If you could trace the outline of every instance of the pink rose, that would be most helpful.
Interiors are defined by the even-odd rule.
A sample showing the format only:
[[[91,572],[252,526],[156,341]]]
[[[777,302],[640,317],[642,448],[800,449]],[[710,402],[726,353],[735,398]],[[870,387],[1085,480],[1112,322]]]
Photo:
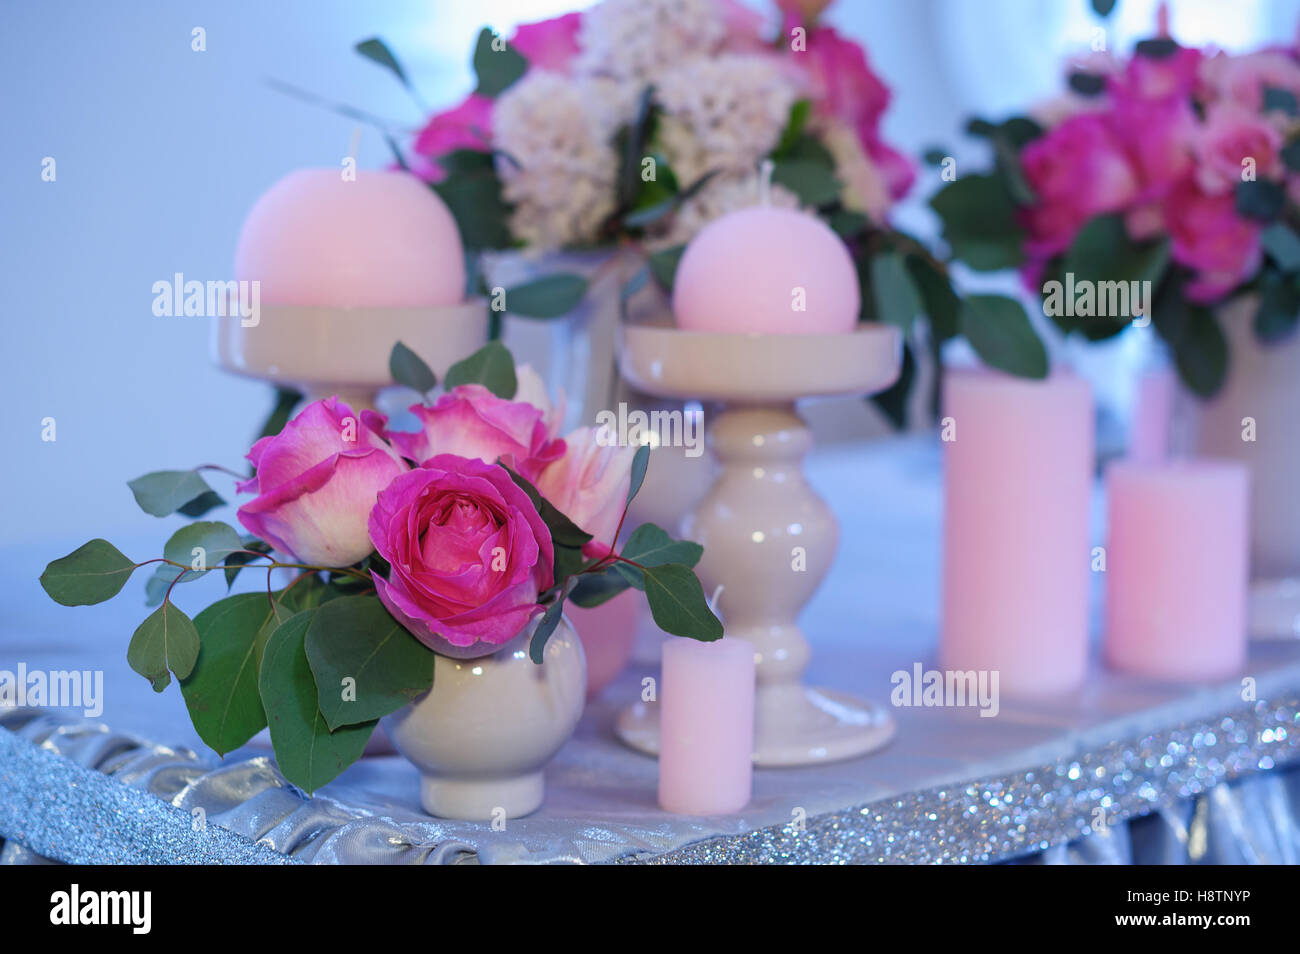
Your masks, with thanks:
[[[542,410],[528,403],[498,398],[480,384],[461,385],[439,398],[433,406],[415,405],[410,410],[421,422],[422,430],[415,432],[389,432],[388,437],[404,456],[419,463],[437,455],[452,454],[493,464],[499,460],[532,482],[545,465],[564,454],[564,442],[549,437]]]
[[[372,573],[379,598],[396,619],[425,645],[443,654],[464,658],[485,654],[516,636],[539,610],[537,595],[554,583],[553,549],[549,531],[530,501],[502,467],[444,453],[397,477],[380,493],[369,518],[369,534],[376,550],[392,567],[387,578]]]
[[[1080,227],[1093,216],[1122,209],[1138,195],[1138,179],[1120,144],[1103,118],[1095,113],[1076,115],[1027,145],[1021,154],[1022,169],[1039,202],[1026,211],[1024,218],[1030,233],[1029,250],[1032,257],[1048,258],[1067,248]]]
[[[1271,88],[1285,90],[1300,99],[1300,66],[1292,56],[1277,50],[1264,50],[1238,56],[1222,53],[1203,61],[1201,78],[1211,101],[1225,101],[1254,113],[1260,112],[1263,108],[1265,90]]]
[[[256,476],[239,484],[238,490],[259,495],[238,510],[239,521],[249,531],[299,562],[329,567],[347,567],[366,557],[372,551],[366,523],[377,494],[408,467],[381,437],[336,396],[311,403],[288,422],[280,434],[257,440],[247,456],[257,469]]]
[[[1109,118],[1110,128],[1119,142],[1123,145],[1139,181],[1139,192],[1134,201],[1140,204],[1157,203],[1191,173],[1195,164],[1194,147],[1199,125],[1188,100],[1184,98],[1153,100],[1126,98],[1121,97],[1115,101]]]
[[[1248,112],[1241,107],[1224,103],[1210,108],[1195,145],[1197,159],[1196,178],[1203,191],[1213,195],[1231,192],[1243,178],[1243,159],[1254,159],[1254,175],[1273,177],[1283,172],[1280,154],[1284,138],[1274,125],[1258,114]]]
[[[1156,100],[1176,98],[1189,99],[1197,89],[1202,59],[1200,50],[1179,46],[1167,56],[1158,57],[1136,54],[1128,61],[1123,70],[1109,77],[1108,84],[1111,94],[1117,98]]]
[[[539,22],[519,25],[509,43],[529,62],[529,67],[564,73],[569,73],[571,63],[578,53],[577,35],[581,22],[581,13],[570,13],[559,17]]]
[[[1166,220],[1172,240],[1171,253],[1174,260],[1195,270],[1197,274],[1184,288],[1189,299],[1202,303],[1216,301],[1254,274],[1260,263],[1259,226],[1236,214],[1234,194],[1208,195],[1191,181],[1171,195],[1166,204]]]
[[[565,436],[565,455],[548,465],[538,478],[536,486],[541,495],[593,538],[596,551],[603,553],[613,546],[615,534],[625,505],[630,483],[631,467],[637,448],[633,446],[620,446],[603,438],[601,430],[584,426]]]
[[[459,149],[466,149],[485,152],[491,150],[491,133],[492,99],[471,93],[464,101],[455,107],[434,115],[418,135],[414,147],[414,153],[433,160]],[[429,177],[430,181],[440,181],[446,173],[435,164],[435,172]]]

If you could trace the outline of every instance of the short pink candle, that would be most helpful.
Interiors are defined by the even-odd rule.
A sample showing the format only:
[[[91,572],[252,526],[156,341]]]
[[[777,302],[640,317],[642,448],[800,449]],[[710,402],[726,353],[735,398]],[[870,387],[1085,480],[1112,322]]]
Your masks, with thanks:
[[[669,639],[663,646],[660,708],[659,803],[666,812],[693,815],[718,815],[739,812],[751,798],[754,731],[755,665],[753,646],[745,641],[725,637],[710,644],[682,638]]]
[[[1172,373],[1163,370],[1146,373],[1139,379],[1131,426],[1128,457],[1135,461],[1150,463],[1162,461],[1168,456],[1169,435],[1174,389],[1174,379]]]
[[[860,291],[853,261],[843,241],[817,217],[797,210],[760,205],[735,211],[712,221],[694,237],[683,253],[674,277],[673,308],[678,326],[684,330],[735,333],[795,334],[840,333],[851,331],[859,319]]]
[[[415,177],[402,171],[357,171],[355,180],[344,180],[341,169],[300,169],[282,178],[257,200],[244,223],[235,251],[236,280],[260,280],[262,304],[345,308],[447,306],[465,301],[466,279],[463,247],[454,218],[441,199]]]
[[[1155,678],[1194,681],[1220,678],[1239,672],[1246,656],[1249,519],[1249,473],[1245,465],[1228,461],[1190,460],[1161,464],[1116,461],[1107,469],[1108,519],[1105,656],[1111,668]]]
[[[945,670],[998,670],[1001,690],[1013,695],[1040,696],[1073,690],[1082,683],[1088,666],[1089,512],[1093,466],[1093,406],[1088,382],[1069,374],[1057,374],[1038,382],[992,372],[956,370],[946,375],[943,406],[944,498],[941,664]]]

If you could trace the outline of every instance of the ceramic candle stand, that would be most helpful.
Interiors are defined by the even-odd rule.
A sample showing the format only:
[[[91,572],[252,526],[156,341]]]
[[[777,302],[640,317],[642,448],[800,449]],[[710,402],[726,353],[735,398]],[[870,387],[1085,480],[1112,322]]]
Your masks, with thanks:
[[[844,334],[774,335],[693,332],[664,326],[626,326],[619,367],[631,385],[656,396],[707,401],[706,430],[721,469],[710,491],[684,522],[683,535],[704,545],[704,555],[697,569],[708,595],[722,587],[718,603],[727,634],[754,644],[757,670],[754,761],[757,766],[796,766],[848,758],[882,747],[894,733],[893,721],[886,708],[837,691],[807,687],[800,680],[812,651],[796,620],[831,566],[839,537],[834,514],[803,477],[802,461],[812,445],[811,433],[795,411],[795,402],[805,397],[875,393],[888,387],[900,372],[901,336],[895,327],[868,324]],[[616,726],[620,738],[631,747],[654,755],[658,750],[658,712],[655,704],[639,703],[621,713]]]
[[[336,394],[355,409],[373,407],[377,391],[392,384],[388,361],[394,344],[400,341],[414,350],[441,379],[449,367],[488,342],[488,308],[485,299],[473,299],[457,305],[398,308],[339,308],[275,305],[262,306],[257,324],[245,326],[238,317],[214,320],[213,351],[216,364],[233,373],[304,391],[308,401]]]

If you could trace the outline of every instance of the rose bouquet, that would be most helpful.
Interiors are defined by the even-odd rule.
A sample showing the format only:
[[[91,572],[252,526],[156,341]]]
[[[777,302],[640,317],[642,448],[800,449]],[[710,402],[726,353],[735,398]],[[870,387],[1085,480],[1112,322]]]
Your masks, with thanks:
[[[176,530],[156,558],[136,562],[100,538],[47,566],[40,581],[53,600],[70,606],[100,603],[118,594],[137,568],[155,567],[145,589],[154,611],[135,631],[127,651],[128,664],[161,692],[176,676],[195,728],[206,744],[225,755],[268,726],[281,772],[299,787],[313,792],[358,758],[377,721],[431,690],[435,653],[462,659],[487,655],[534,625],[528,652],[538,664],[567,600],[593,607],[631,586],[645,592],[656,623],[669,633],[712,641],[723,633],[692,570],[703,550],[648,523],[636,528],[617,551],[627,507],[644,479],[650,447],[618,445],[611,434],[586,427],[558,436],[556,415],[537,376],[494,342],[450,369],[436,399],[434,374],[413,352],[398,344],[390,362],[395,379],[427,396],[410,409],[416,430],[398,430],[376,411],[355,412],[336,397],[309,403],[275,434],[260,438],[247,455],[255,471],[235,484],[237,492],[254,496],[237,509],[244,535],[226,523],[202,519]],[[147,514],[199,517],[222,502],[199,469],[149,473],[129,485]],[[265,589],[225,596],[190,619],[171,599],[176,587],[218,570],[231,588],[244,571],[266,569]],[[292,579],[276,589],[277,570],[293,571]]]
[[[1139,43],[1127,59],[1099,49],[1068,63],[1068,92],[1039,109],[1034,117],[1016,117],[997,124],[975,119],[967,129],[991,142],[996,164],[987,174],[960,176],[932,199],[954,257],[979,270],[1019,267],[1028,286],[1043,296],[1044,310],[1065,333],[1077,332],[1094,341],[1117,335],[1131,323],[1152,324],[1168,345],[1183,383],[1204,397],[1218,390],[1227,369],[1227,342],[1211,306],[1247,291],[1259,295],[1253,330],[1262,341],[1274,341],[1293,332],[1300,310],[1300,108],[1300,62],[1294,49],[1267,49],[1242,55],[1184,47],[1165,35]]]
[[[772,22],[732,0],[603,0],[587,10],[519,27],[509,40],[484,28],[472,56],[478,85],[461,103],[432,117],[404,151],[394,143],[399,163],[426,178],[451,209],[470,250],[520,249],[535,256],[558,250],[623,249],[644,259],[624,289],[624,300],[651,284],[668,293],[686,242],[714,218],[760,202],[760,163],[773,162],[769,202],[806,210],[827,222],[850,246],[863,290],[861,319],[898,323],[910,334],[901,382],[875,400],[899,424],[914,371],[913,347],[939,348],[946,339],[965,334],[988,363],[1018,373],[1041,376],[1047,359],[1020,306],[1010,298],[979,296],[963,301],[954,291],[945,268],[918,240],[889,226],[890,209],[914,181],[913,164],[882,138],[880,125],[892,94],[871,69],[861,46],[803,12],[819,13],[825,2],[784,2]],[[586,293],[588,281],[577,274],[556,272],[503,293],[505,309],[530,318],[567,314]],[[409,87],[409,77],[387,45],[376,37],[357,45],[359,52],[392,71]],[[911,331],[919,314],[929,314],[928,341]]]

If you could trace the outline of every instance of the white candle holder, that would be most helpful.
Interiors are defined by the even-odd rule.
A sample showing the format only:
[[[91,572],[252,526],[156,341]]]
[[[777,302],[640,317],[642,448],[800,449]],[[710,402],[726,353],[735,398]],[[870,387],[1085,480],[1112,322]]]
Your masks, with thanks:
[[[681,533],[705,546],[697,571],[709,595],[722,586],[718,604],[728,634],[754,644],[757,670],[754,762],[759,766],[799,766],[850,758],[875,750],[890,741],[896,727],[887,708],[836,690],[805,687],[800,679],[812,652],[796,620],[831,566],[839,537],[835,515],[805,480],[801,462],[813,444],[810,431],[795,411],[795,401],[806,397],[874,394],[889,387],[899,375],[902,339],[898,328],[866,323],[844,334],[788,335],[708,333],[645,325],[627,325],[619,362],[623,375],[634,386],[655,396],[712,401],[715,411],[708,416],[710,445],[720,463],[720,473],[707,496],[684,521]],[[638,703],[620,713],[615,729],[626,745],[656,755],[660,744],[656,704]]]
[[[488,341],[488,309],[486,299],[476,298],[457,305],[398,308],[338,308],[272,305],[262,307],[257,325],[246,325],[237,317],[214,320],[213,349],[215,363],[228,372],[304,391],[308,401],[336,394],[355,409],[373,408],[376,392],[392,383],[388,357],[399,340],[420,356],[441,379],[451,365],[483,346]]]

